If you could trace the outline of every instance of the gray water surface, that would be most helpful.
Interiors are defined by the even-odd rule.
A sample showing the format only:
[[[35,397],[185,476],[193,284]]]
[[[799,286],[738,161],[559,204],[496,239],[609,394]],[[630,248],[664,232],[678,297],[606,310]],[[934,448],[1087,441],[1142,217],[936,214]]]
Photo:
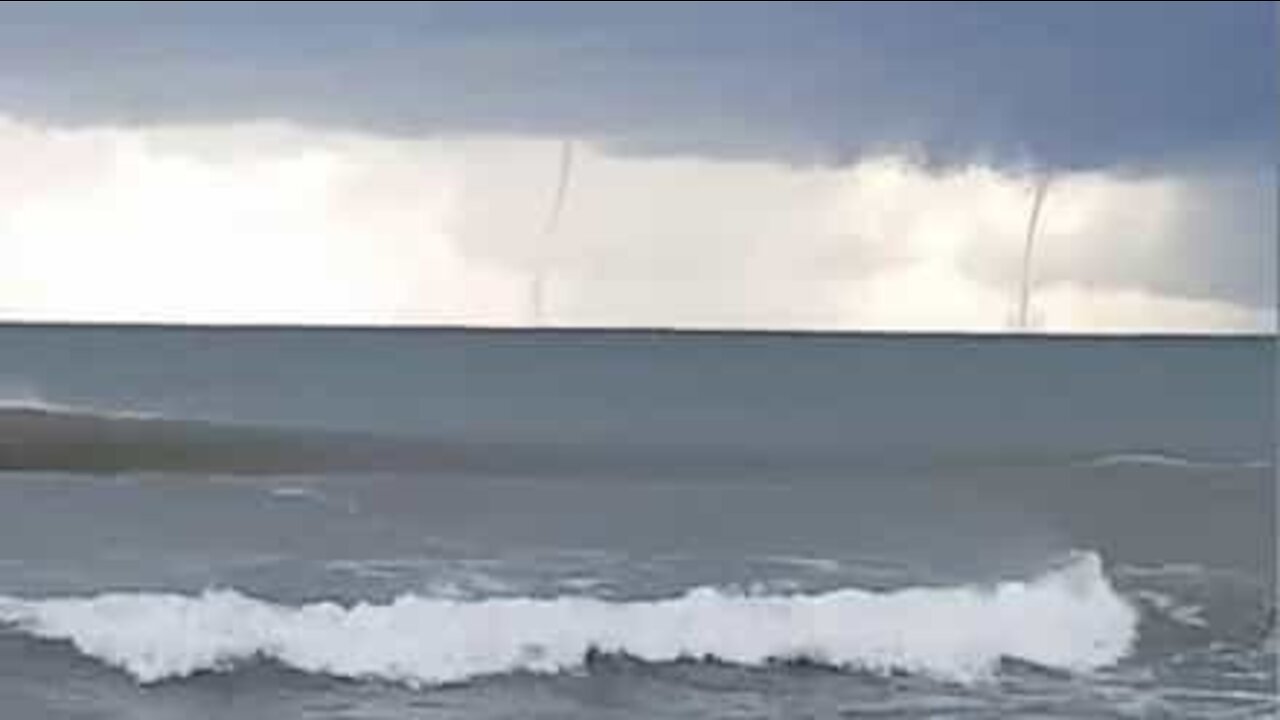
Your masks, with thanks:
[[[511,457],[511,462],[439,463],[427,452],[411,467],[269,472],[154,468],[154,454],[131,454],[126,469],[105,472],[10,465],[0,473],[0,608],[11,602],[228,591],[284,610],[319,602],[383,606],[405,596],[456,601],[591,599],[620,605],[681,597],[697,588],[765,597],[997,586],[1044,577],[1074,552],[1096,553],[1114,593],[1138,611],[1137,637],[1124,658],[1084,672],[1006,659],[989,678],[964,683],[926,671],[877,672],[816,662],[737,663],[702,657],[649,663],[620,652],[592,655],[557,673],[501,672],[425,686],[376,676],[350,678],[274,660],[250,659],[145,683],[91,647],[39,635],[21,621],[0,628],[0,704],[5,716],[30,718],[729,717],[1268,717],[1276,712],[1275,646],[1264,626],[1275,590],[1275,348],[1274,339],[1088,339],[539,332],[206,330],[9,327],[0,329],[0,415],[21,408],[96,418],[110,428],[122,413],[151,422],[209,421],[218,428],[263,427],[306,433],[347,433]],[[416,626],[414,640],[429,648],[447,629]]]

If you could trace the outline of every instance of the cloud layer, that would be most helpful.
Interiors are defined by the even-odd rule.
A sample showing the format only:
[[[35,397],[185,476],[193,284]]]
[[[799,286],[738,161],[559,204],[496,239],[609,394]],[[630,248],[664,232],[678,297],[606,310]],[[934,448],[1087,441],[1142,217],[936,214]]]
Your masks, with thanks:
[[[547,322],[569,325],[1000,330],[1006,327],[1013,307],[1030,196],[1030,177],[984,164],[939,168],[896,154],[874,155],[844,166],[812,166],[691,156],[634,157],[582,141],[559,230],[548,242],[540,238],[559,172],[559,142],[517,136],[411,140],[272,123],[115,128],[56,129],[0,118],[0,153],[10,171],[0,178],[0,317],[15,319],[198,322],[522,324],[529,321],[529,284],[537,266],[547,267]],[[1237,170],[1214,175],[1062,173],[1049,193],[1035,267],[1035,314],[1047,330],[1267,330],[1275,327],[1275,215],[1271,177]]]
[[[783,3],[366,3],[262,3],[4,3],[0,21],[0,110],[59,124],[214,122],[274,119],[414,137],[463,133],[582,137],[626,152],[846,163],[857,157],[907,149],[947,163],[1035,164],[1060,169],[1154,167],[1222,159],[1271,165],[1275,151],[1276,36],[1274,3]]]

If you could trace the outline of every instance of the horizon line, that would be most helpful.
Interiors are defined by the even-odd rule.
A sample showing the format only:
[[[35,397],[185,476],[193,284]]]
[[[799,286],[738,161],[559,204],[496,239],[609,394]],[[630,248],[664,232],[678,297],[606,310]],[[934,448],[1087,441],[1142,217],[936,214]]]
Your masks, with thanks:
[[[515,325],[468,323],[355,323],[211,322],[38,320],[0,319],[0,329],[31,328],[82,330],[107,329],[140,330],[355,332],[427,332],[521,334],[589,334],[758,336],[943,338],[958,337],[1005,339],[1102,339],[1115,340],[1138,339],[1280,339],[1277,330],[1062,330],[984,329],[776,328],[767,327],[751,328],[712,326],[608,325]]]

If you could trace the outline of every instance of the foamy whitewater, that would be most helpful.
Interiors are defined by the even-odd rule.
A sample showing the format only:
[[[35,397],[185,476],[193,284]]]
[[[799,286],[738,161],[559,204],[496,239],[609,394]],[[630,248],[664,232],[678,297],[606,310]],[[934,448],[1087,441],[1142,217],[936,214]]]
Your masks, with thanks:
[[[1274,341],[1258,338],[1010,338],[459,331],[234,330],[0,327],[0,719],[106,718],[329,720],[388,718],[703,720],[714,718],[925,717],[1230,719],[1276,717]]]
[[[0,597],[0,619],[35,636],[72,642],[78,650],[148,682],[228,669],[251,659],[270,659],[304,671],[353,678],[375,678],[417,685],[440,684],[513,671],[556,672],[580,667],[592,652],[621,654],[653,663],[699,658],[754,665],[776,661],[799,660],[876,672],[899,670],[965,682],[989,678],[1003,658],[1082,673],[1115,662],[1131,648],[1136,632],[1137,613],[1113,591],[1096,555],[1086,554],[1030,582],[1003,583],[990,588],[920,588],[880,594],[851,589],[809,596],[746,596],[703,587],[676,598],[644,602],[609,602],[587,597],[513,598],[466,601],[406,595],[387,605],[322,603],[291,607],[268,603],[231,591],[209,591],[199,595],[121,594],[28,601]]]
[[[112,419],[159,419],[163,414],[137,409],[105,408],[76,404],[59,403],[48,399],[38,388],[9,381],[7,385],[0,381],[0,412],[11,411],[19,411],[87,417],[95,417],[107,420]]]
[[[1086,464],[1097,467],[1137,466],[1196,469],[1263,469],[1271,467],[1271,461],[1267,459],[1237,460],[1212,460],[1184,457],[1170,454],[1137,452],[1124,452],[1107,455],[1093,459]]]

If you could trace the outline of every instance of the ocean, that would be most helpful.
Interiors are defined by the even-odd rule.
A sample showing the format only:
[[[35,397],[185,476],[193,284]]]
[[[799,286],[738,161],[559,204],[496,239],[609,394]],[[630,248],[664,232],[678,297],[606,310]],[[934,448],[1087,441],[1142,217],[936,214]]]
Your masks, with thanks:
[[[214,329],[0,326],[0,716],[17,719],[340,718],[1265,718],[1276,714],[1276,339],[1260,337],[1077,337],[612,331]]]

